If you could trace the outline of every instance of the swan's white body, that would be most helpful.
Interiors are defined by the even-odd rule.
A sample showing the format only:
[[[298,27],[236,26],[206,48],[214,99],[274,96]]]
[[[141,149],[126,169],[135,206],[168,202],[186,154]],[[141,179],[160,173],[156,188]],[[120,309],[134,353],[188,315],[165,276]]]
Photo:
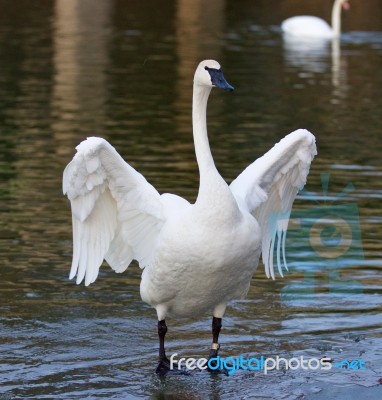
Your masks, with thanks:
[[[78,146],[76,155],[63,172],[63,190],[71,201],[73,220],[73,237],[74,253],[70,277],[77,275],[77,284],[84,279],[86,286],[95,281],[104,258],[116,272],[123,272],[135,258],[143,269],[140,291],[142,299],[157,309],[158,320],[163,320],[168,313],[177,316],[199,315],[206,311],[212,311],[214,316],[219,318],[223,316],[227,301],[245,297],[262,251],[267,276],[274,277],[273,248],[277,242],[277,262],[280,274],[288,219],[296,193],[305,183],[311,162],[316,152],[314,135],[305,130],[295,131],[286,137],[265,155],[253,163],[228,186],[215,167],[209,147],[206,126],[206,107],[212,85],[205,67],[221,68],[216,61],[208,60],[199,64],[194,77],[193,112],[193,127],[195,148],[200,174],[200,187],[195,205],[173,194],[159,194],[141,175],[122,159],[113,147],[101,138],[89,138]],[[277,224],[269,224],[276,213],[283,213],[283,220]]]
[[[335,0],[332,11],[332,27],[325,21],[320,18],[313,16],[297,16],[286,19],[281,26],[283,33],[295,37],[306,39],[312,39],[316,38],[327,39],[331,39],[335,37],[339,37],[341,33],[341,11],[342,5],[348,7],[347,0]]]

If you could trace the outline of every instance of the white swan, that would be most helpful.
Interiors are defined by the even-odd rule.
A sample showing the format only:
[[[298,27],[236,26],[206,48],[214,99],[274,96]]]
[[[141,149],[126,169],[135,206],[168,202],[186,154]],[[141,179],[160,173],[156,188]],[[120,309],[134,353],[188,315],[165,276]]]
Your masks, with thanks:
[[[297,16],[289,18],[282,22],[281,29],[286,34],[306,39],[311,38],[327,38],[329,39],[339,37],[341,33],[341,8],[348,9],[349,7],[349,0],[335,0],[332,10],[332,27],[325,21],[320,18],[313,16]]]
[[[281,264],[285,262],[284,249],[288,218],[296,193],[305,183],[312,159],[316,153],[315,137],[306,130],[298,130],[285,137],[267,153],[252,164],[228,186],[216,169],[209,146],[206,125],[206,113],[207,101],[212,87],[233,90],[224,77],[219,64],[211,59],[200,63],[195,72],[193,91],[193,132],[196,155],[200,174],[200,185],[196,203],[192,204],[180,197],[170,194],[160,194],[137,171],[127,164],[110,144],[101,138],[91,137],[77,146],[77,153],[65,169],[63,176],[63,191],[71,201],[73,226],[73,258],[70,279],[77,275],[78,285],[85,277],[85,286],[96,280],[103,258],[117,272],[123,272],[134,258],[143,270],[140,291],[142,299],[156,309],[160,344],[158,372],[167,371],[169,367],[164,348],[164,337],[167,330],[165,319],[167,315],[181,317],[213,312],[213,342],[210,356],[216,356],[219,347],[218,340],[223,315],[228,301],[245,297],[262,251],[266,274],[274,279],[273,251],[276,244],[278,269],[281,275]],[[282,213],[282,221],[274,224],[277,213]]]

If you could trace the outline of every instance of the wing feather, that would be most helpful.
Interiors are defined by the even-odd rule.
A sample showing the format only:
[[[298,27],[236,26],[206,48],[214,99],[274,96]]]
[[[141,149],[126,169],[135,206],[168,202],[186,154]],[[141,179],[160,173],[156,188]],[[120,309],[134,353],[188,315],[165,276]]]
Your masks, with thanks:
[[[250,165],[231,183],[230,187],[239,205],[251,213],[257,220],[262,230],[262,257],[267,277],[275,279],[274,266],[274,252],[276,248],[276,261],[279,273],[282,277],[282,264],[287,269],[285,250],[285,244],[286,234],[289,218],[293,203],[298,191],[305,185],[312,159],[317,153],[314,136],[308,130],[300,129],[286,136],[262,157]]]
[[[160,194],[146,181],[143,176],[123,160],[113,147],[103,139],[91,137],[81,143],[77,148],[77,152],[73,159],[66,168],[63,175],[63,191],[71,201],[73,228],[73,258],[70,279],[77,275],[77,284],[85,278],[85,285],[89,285],[97,278],[100,267],[104,258],[116,272],[122,272],[127,268],[133,259],[138,260],[142,268],[152,261],[152,256],[159,233],[164,221]]]

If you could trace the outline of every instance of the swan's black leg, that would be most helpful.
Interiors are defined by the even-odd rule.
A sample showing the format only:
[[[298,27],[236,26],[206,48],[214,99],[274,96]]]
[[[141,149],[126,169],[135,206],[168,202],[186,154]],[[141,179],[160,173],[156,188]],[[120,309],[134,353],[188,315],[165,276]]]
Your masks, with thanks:
[[[164,343],[165,336],[167,332],[167,326],[164,319],[160,321],[158,321],[158,326],[159,348],[159,363],[156,369],[156,373],[159,374],[166,374],[170,369],[170,363],[167,357],[166,356],[165,350]]]
[[[209,356],[209,360],[210,359],[214,357],[217,357],[220,346],[218,343],[218,340],[222,325],[222,318],[219,318],[213,317],[212,322],[212,329],[213,341],[210,352]]]
[[[167,326],[164,319],[163,321],[158,321],[158,326],[159,346],[159,360],[164,360],[168,362],[169,361],[166,356],[165,351],[164,342],[165,336],[167,332]]]
[[[218,361],[213,359],[217,357],[220,346],[218,342],[218,340],[222,325],[222,318],[219,318],[213,317],[212,324],[212,332],[213,340],[209,355],[208,368],[207,368],[210,372],[227,374],[226,370],[220,368]]]
[[[170,371],[177,374],[189,374],[183,370],[178,368],[178,364],[174,361],[171,369],[171,364],[165,353],[164,339],[167,332],[167,326],[164,319],[160,321],[158,321],[158,325],[159,347],[159,362],[155,372],[159,375],[165,375]]]

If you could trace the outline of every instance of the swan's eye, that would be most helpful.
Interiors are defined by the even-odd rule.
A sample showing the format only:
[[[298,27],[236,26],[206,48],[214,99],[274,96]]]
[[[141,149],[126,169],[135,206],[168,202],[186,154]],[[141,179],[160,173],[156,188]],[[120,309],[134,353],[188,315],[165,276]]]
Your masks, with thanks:
[[[207,66],[205,66],[205,70],[207,70],[210,74],[210,76],[212,71],[212,73],[221,72],[221,68],[217,69],[215,68],[211,68]]]

